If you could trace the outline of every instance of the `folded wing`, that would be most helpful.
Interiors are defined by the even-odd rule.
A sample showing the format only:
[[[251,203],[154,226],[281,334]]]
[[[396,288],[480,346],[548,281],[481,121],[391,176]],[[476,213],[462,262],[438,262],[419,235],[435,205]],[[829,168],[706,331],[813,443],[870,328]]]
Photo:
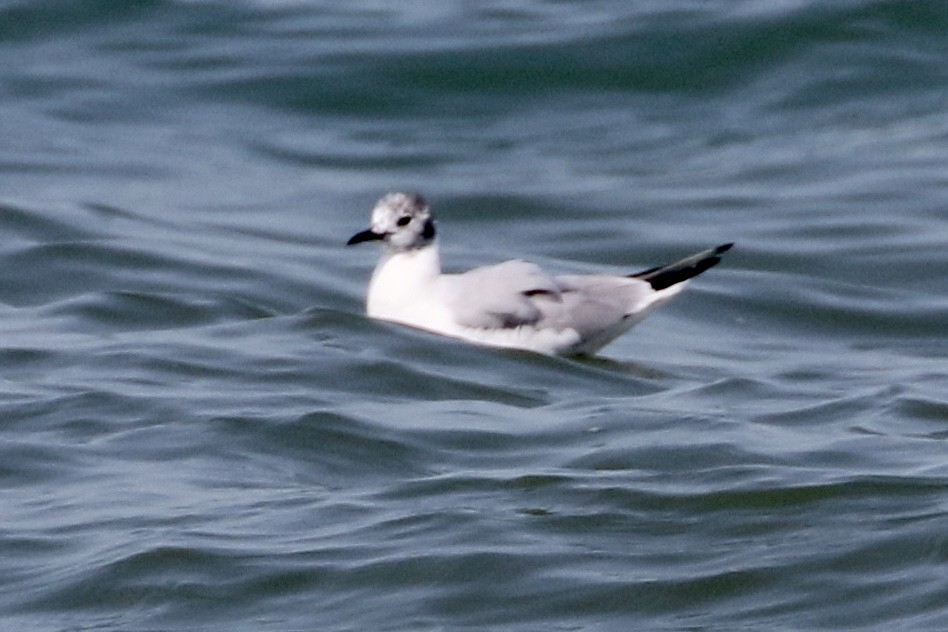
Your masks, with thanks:
[[[570,353],[592,353],[623,333],[646,317],[650,312],[682,291],[690,278],[717,264],[721,256],[731,245],[725,244],[674,263],[649,269],[629,276],[587,275],[548,276],[535,264],[520,259],[475,269],[463,274],[444,277],[448,282],[443,286],[451,317],[457,325],[468,328],[522,333],[528,328],[567,342]]]
[[[520,260],[512,260],[495,265],[478,268],[462,274],[450,276],[450,293],[447,300],[457,323],[462,326],[478,328],[511,328],[539,323],[550,305],[560,303],[562,299],[560,289],[555,281],[544,273],[536,264]]]

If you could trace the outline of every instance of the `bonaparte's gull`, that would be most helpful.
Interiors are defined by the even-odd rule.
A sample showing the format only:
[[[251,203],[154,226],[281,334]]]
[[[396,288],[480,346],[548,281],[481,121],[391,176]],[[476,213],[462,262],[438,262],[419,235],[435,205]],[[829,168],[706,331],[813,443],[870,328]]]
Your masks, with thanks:
[[[676,296],[687,284],[687,280],[716,265],[732,244],[724,244],[667,265],[654,267],[628,276],[598,275],[547,276],[537,265],[519,259],[455,274],[443,274],[441,268],[434,218],[426,201],[417,194],[397,192],[382,196],[371,212],[371,228],[353,235],[347,245],[376,240],[382,243],[382,254],[368,286],[366,306],[368,317],[394,322],[484,345],[523,349],[546,354],[592,354],[642,320],[655,308]]]

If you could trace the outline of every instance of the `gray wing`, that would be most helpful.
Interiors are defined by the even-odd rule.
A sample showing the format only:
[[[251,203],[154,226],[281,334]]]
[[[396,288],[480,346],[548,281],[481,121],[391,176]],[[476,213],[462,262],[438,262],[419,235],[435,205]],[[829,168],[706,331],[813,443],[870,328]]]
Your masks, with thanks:
[[[559,318],[567,322],[585,340],[595,339],[618,328],[617,335],[640,320],[638,316],[641,312],[646,311],[656,297],[656,293],[647,282],[637,279],[604,275],[557,276],[556,281],[561,290],[562,302],[562,313]]]
[[[462,326],[486,329],[510,329],[530,324],[540,331],[558,332],[571,329],[578,336],[573,351],[580,353],[591,353],[623,333],[647,315],[654,307],[677,293],[685,283],[660,291],[653,289],[649,282],[643,279],[602,275],[580,275],[549,277],[535,264],[515,259],[501,264],[476,269],[463,274],[445,277],[447,301],[454,320]]]
[[[534,264],[519,259],[478,269],[459,275],[443,275],[441,291],[455,322],[462,326],[486,329],[511,329],[531,324],[540,333],[571,331],[574,340],[565,342],[573,353],[592,353],[639,322],[658,306],[666,302],[683,290],[690,278],[715,265],[732,244],[726,244],[671,264],[650,269],[631,276],[592,275],[573,275],[550,277]]]
[[[552,306],[562,302],[560,289],[555,281],[548,276],[535,264],[520,260],[512,260],[500,264],[478,268],[465,273],[445,277],[448,304],[456,321],[463,326],[482,328],[510,328],[539,322]]]

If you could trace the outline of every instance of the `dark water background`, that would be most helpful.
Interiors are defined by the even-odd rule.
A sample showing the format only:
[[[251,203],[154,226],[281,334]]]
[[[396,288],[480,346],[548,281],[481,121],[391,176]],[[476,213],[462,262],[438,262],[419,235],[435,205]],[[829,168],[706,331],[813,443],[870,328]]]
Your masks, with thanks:
[[[0,5],[0,622],[2,630],[539,630],[948,630],[948,4],[941,0],[379,2],[4,0]],[[522,255],[558,271],[631,271],[722,242],[738,242],[723,264],[596,359],[577,361],[478,348],[364,319],[361,299],[376,253],[342,247],[380,194],[395,188],[419,189],[434,202],[450,269]]]

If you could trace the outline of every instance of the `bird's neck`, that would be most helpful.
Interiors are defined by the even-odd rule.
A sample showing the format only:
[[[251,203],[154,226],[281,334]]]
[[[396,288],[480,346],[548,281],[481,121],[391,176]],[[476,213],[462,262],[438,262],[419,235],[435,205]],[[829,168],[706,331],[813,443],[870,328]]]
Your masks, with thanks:
[[[441,273],[439,250],[437,244],[433,243],[422,248],[410,250],[384,252],[373,274],[368,291],[368,309],[371,315],[383,316],[423,297],[433,282]]]
[[[381,273],[385,274],[398,273],[409,279],[426,279],[440,275],[441,271],[440,260],[440,255],[437,243],[433,242],[423,247],[408,250],[384,251],[381,258],[376,267],[375,274]]]

